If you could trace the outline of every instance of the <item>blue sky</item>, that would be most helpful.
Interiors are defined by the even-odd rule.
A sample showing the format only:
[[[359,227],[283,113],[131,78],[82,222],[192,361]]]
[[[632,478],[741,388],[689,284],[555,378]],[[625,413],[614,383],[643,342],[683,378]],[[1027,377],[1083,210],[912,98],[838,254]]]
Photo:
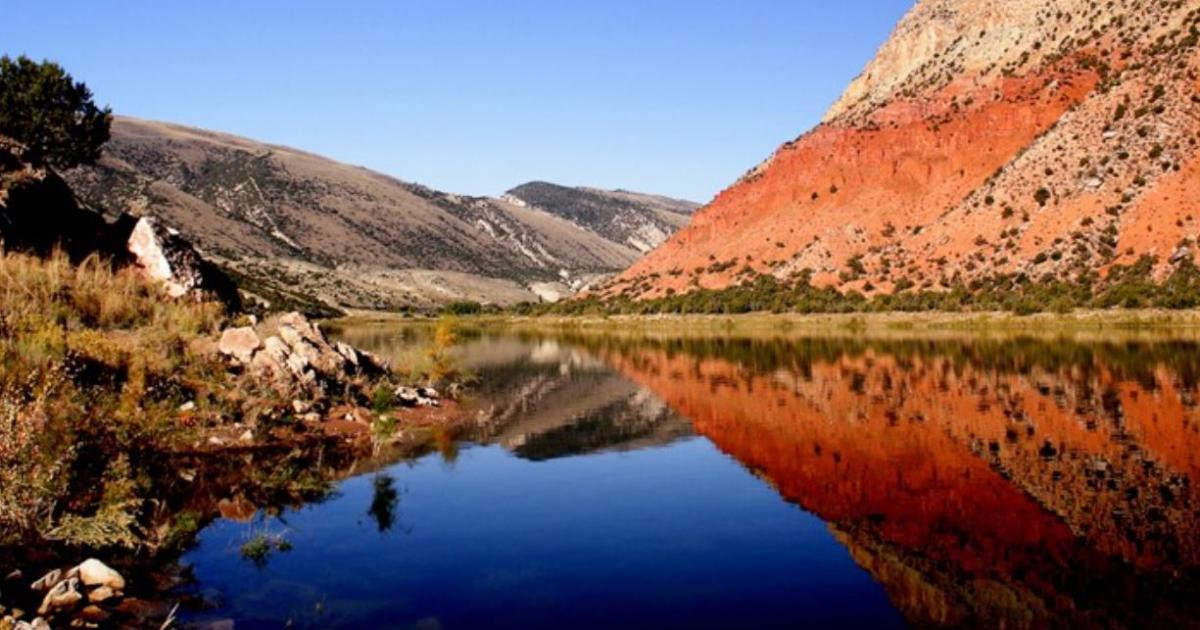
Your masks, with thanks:
[[[442,0],[374,2],[236,1],[172,2],[125,0],[118,2],[12,2],[0,24],[0,52],[57,60],[118,113],[220,130],[307,150],[448,191],[491,196],[530,179],[654,192],[706,201],[784,142],[810,128],[871,57],[912,2],[908,0],[863,0],[848,2],[739,0],[686,2],[605,0],[498,2]]]

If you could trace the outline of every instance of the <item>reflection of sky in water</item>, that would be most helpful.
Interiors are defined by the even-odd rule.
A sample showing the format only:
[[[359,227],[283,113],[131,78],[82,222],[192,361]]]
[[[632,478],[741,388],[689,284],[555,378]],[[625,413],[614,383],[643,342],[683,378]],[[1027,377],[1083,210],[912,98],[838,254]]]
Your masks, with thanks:
[[[878,585],[852,562],[821,521],[780,500],[773,490],[702,440],[693,439],[656,449],[529,462],[496,447],[466,448],[452,466],[433,456],[389,469],[399,495],[394,528],[382,534],[370,514],[375,485],[372,475],[349,479],[331,500],[290,513],[265,527],[286,532],[295,549],[274,555],[262,570],[239,558],[238,546],[265,525],[220,522],[203,533],[201,545],[189,555],[201,588],[218,589],[223,608],[213,614],[238,618],[237,628],[275,627],[292,618],[298,627],[427,627],[466,628],[489,627],[790,627],[796,624],[843,623],[901,624]]]
[[[1200,475],[1200,357],[1191,343],[1099,343],[1033,339],[804,337],[788,340],[717,338],[648,340],[588,336],[552,341],[486,335],[467,337],[455,352],[461,367],[480,377],[469,404],[472,443],[452,464],[433,456],[344,482],[336,496],[268,523],[217,523],[201,534],[201,546],[189,554],[200,588],[223,605],[205,617],[235,617],[238,628],[297,627],[444,627],[448,628],[896,626],[903,615],[915,625],[1191,627],[1200,603],[1200,558],[1193,479]],[[274,555],[261,571],[238,556],[238,546],[261,531],[284,531],[296,549]],[[412,351],[412,339],[375,329],[350,340],[390,356]]]

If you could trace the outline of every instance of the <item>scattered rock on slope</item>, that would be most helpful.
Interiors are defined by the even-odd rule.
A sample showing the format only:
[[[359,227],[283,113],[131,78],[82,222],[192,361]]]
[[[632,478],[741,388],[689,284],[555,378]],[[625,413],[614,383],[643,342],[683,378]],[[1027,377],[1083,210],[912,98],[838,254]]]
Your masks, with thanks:
[[[642,253],[646,253],[662,244],[672,234],[685,225],[699,205],[693,202],[621,190],[610,191],[583,187],[572,188],[545,182],[530,182],[507,191],[502,198],[516,204],[539,208],[604,236],[610,240],[625,244]]]
[[[606,292],[640,298],[734,285],[762,273],[785,279],[809,271],[815,284],[873,293],[908,287],[936,290],[1006,274],[1071,281],[1152,255],[1159,278],[1168,272],[1172,256],[1200,235],[1198,137],[1200,133],[1200,39],[1200,9],[1195,2],[1061,0],[1057,2],[962,0],[920,0],[817,128],[788,143],[715,198],[689,225],[614,281]]]
[[[65,176],[85,202],[113,213],[126,212],[158,216],[239,277],[239,286],[261,297],[274,308],[317,304],[363,308],[397,309],[406,306],[429,307],[460,300],[505,304],[539,299],[529,288],[533,283],[558,283],[568,292],[595,278],[623,270],[641,254],[624,240],[615,241],[560,216],[497,199],[449,194],[293,149],[181,126],[116,116],[103,157],[96,166],[74,169]]]

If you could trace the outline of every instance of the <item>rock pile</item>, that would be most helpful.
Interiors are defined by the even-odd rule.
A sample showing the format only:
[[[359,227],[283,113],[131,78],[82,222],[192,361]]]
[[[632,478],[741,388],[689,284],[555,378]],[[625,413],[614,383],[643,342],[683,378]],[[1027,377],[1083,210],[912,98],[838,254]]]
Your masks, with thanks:
[[[23,619],[27,616],[25,611],[15,608],[0,617],[0,628],[16,630],[35,630],[51,628],[50,621],[61,620],[73,627],[99,627],[121,607],[126,585],[124,578],[116,571],[97,559],[89,559],[76,566],[65,570],[53,569],[29,585],[29,591],[41,599],[34,618],[30,620]]]
[[[357,349],[345,343],[328,341],[317,325],[311,322],[300,313],[292,312],[259,325],[230,328],[222,332],[217,350],[238,368],[259,382],[282,394],[299,395],[319,406],[331,393],[344,393],[356,389],[360,390],[369,383],[391,374],[387,362],[366,351]],[[297,413],[311,413],[314,405],[297,399],[293,404]]]

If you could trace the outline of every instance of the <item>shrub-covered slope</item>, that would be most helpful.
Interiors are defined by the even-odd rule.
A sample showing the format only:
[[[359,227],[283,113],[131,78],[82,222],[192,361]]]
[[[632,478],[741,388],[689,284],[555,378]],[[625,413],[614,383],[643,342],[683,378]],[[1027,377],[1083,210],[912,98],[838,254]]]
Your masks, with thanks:
[[[939,291],[1000,277],[1078,282],[1104,276],[1114,265],[1131,265],[1146,256],[1153,257],[1153,276],[1161,280],[1180,262],[1194,260],[1200,224],[1197,147],[1200,130],[1200,57],[1197,53],[1200,4],[1191,0],[1035,1],[920,0],[819,126],[785,145],[701,209],[690,224],[608,286],[604,294],[641,298],[733,286],[764,273],[782,281],[810,273],[813,284],[869,294],[921,290]]]

